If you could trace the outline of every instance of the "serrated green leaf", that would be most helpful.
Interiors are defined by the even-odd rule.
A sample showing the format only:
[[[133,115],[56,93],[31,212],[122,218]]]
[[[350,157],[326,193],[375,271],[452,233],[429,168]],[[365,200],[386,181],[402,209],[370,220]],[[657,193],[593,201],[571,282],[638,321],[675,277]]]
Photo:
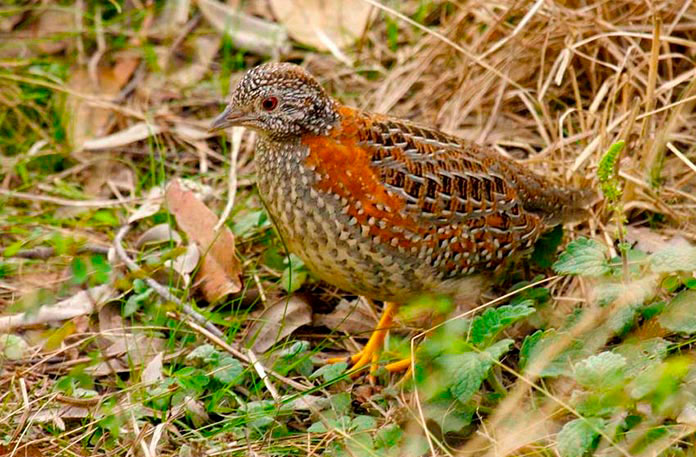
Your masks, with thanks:
[[[690,272],[696,271],[696,247],[685,243],[680,243],[679,245],[671,244],[649,256],[652,271],[669,273],[681,271]]]
[[[465,427],[472,423],[475,407],[470,404],[463,405],[451,397],[449,398],[442,398],[426,402],[423,406],[423,413],[428,420],[431,420],[439,426],[443,434],[454,432],[459,432]]]
[[[319,368],[313,373],[309,377],[309,379],[316,379],[320,377],[326,382],[330,382],[344,375],[348,365],[346,362],[339,362],[339,363],[323,365],[323,366]]]
[[[438,362],[443,368],[447,374],[449,379],[455,381],[448,387],[453,396],[462,403],[468,402],[471,398],[479,389],[483,380],[486,378],[489,370],[497,360],[510,349],[513,343],[509,338],[496,343],[480,353],[472,352],[468,352],[460,354],[445,354],[438,358]]]
[[[548,348],[555,344],[559,344],[559,336],[553,328],[545,331],[540,330],[524,339],[520,352],[520,366],[523,370],[527,370],[529,366],[536,363],[538,357],[545,354]],[[571,373],[572,362],[578,359],[583,355],[582,342],[578,341],[574,341],[552,360],[543,360],[543,365],[539,375],[543,377],[552,377],[569,374]]]
[[[598,430],[603,430],[605,424],[604,420],[597,418],[579,418],[566,423],[558,434],[557,439],[557,446],[559,453],[562,457],[582,457],[590,453],[596,446],[599,438],[599,434]]]
[[[502,330],[520,320],[534,313],[533,302],[529,300],[516,305],[506,305],[495,308],[486,309],[481,315],[474,318],[471,328],[470,342],[479,347],[487,347],[492,341]]]
[[[561,274],[593,276],[600,276],[610,272],[611,269],[606,257],[607,250],[605,246],[594,240],[585,238],[580,238],[568,244],[566,250],[560,255],[558,260],[553,264],[553,268],[556,273]]]
[[[596,355],[591,356],[575,365],[575,378],[578,383],[588,388],[596,390],[604,390],[616,387],[622,383],[625,375],[627,362],[625,358],[619,354],[607,351]]]
[[[681,292],[666,306],[665,311],[657,318],[660,325],[666,329],[674,332],[686,334],[692,334],[696,333],[696,290],[687,289]]]

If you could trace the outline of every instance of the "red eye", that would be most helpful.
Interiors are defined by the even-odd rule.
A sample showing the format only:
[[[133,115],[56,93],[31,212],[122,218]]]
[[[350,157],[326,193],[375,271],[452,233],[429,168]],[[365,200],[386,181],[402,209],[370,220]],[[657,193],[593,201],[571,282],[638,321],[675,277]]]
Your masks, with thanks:
[[[276,108],[278,104],[278,100],[277,97],[272,96],[267,98],[262,101],[262,108],[266,111],[272,111]]]

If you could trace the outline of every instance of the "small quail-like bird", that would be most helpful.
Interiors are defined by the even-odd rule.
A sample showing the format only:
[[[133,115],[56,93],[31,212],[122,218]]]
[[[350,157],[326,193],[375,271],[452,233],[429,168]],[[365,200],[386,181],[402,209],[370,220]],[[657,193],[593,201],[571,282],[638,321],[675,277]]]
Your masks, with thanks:
[[[346,291],[386,302],[382,317],[364,349],[351,358],[355,369],[375,363],[386,332],[392,323],[397,305],[425,293],[446,294],[474,305],[486,283],[509,260],[531,250],[538,237],[549,227],[585,217],[590,192],[558,187],[518,163],[504,157],[493,150],[416,123],[345,106],[330,97],[314,77],[297,65],[286,63],[267,63],[248,70],[234,89],[228,107],[212,122],[211,131],[239,125],[255,130],[258,135],[255,155],[259,193],[289,250],[298,255],[319,278]],[[407,361],[386,365],[389,370],[404,369]]]

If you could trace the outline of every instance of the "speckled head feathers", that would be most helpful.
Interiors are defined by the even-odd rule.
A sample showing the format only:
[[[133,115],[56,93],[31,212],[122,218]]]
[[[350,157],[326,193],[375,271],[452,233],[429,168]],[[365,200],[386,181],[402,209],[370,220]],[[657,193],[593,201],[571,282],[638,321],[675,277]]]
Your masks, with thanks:
[[[324,135],[339,119],[336,109],[336,104],[326,93],[316,79],[301,67],[290,63],[266,63],[258,66],[247,71],[233,90],[230,103],[225,110],[213,123],[213,128],[218,129],[236,125],[240,125],[255,129],[260,133],[277,138],[284,138],[306,134]]]

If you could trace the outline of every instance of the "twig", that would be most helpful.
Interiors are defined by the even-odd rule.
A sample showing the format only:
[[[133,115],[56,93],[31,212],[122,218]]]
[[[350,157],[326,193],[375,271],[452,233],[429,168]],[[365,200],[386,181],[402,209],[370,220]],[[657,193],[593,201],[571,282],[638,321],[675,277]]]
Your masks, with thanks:
[[[30,259],[39,259],[44,260],[53,257],[56,253],[56,249],[52,247],[41,246],[35,248],[18,250],[12,257],[16,257]],[[90,243],[77,249],[77,254],[85,253],[104,254],[104,255],[108,254],[109,247]]]
[[[169,290],[151,278],[145,276],[144,281],[163,298],[178,305],[183,312],[201,324],[212,333],[219,337],[223,337],[223,333],[206,318],[196,311],[189,305],[183,302],[177,297],[172,294]],[[130,271],[134,272],[140,270],[138,266],[127,254],[122,244],[123,239],[132,227],[127,223],[119,229],[115,238],[113,244],[117,257],[127,266]]]
[[[61,206],[84,208],[87,207],[94,208],[118,206],[128,203],[140,202],[146,199],[142,197],[137,197],[120,200],[84,200],[84,201],[64,199],[63,198],[19,192],[0,188],[0,194],[12,198],[49,203]]]
[[[226,205],[214,229],[217,232],[224,224],[233,208],[236,195],[237,183],[237,166],[238,156],[241,144],[242,136],[245,129],[242,127],[233,127],[232,131],[230,159],[230,168],[228,180],[228,195]]]
[[[689,159],[670,142],[668,142],[667,147],[681,160],[693,171],[696,172],[696,165]]]
[[[256,356],[252,350],[248,348],[247,353],[252,366],[259,376],[275,401],[280,401],[280,396],[268,377],[262,364],[258,360]]]
[[[185,321],[185,323],[217,345],[242,361],[248,365],[252,365],[252,361],[244,354],[239,350],[230,345],[220,338],[215,335],[210,333],[207,329],[202,327],[191,321]],[[270,369],[265,369],[265,372],[269,375],[298,390],[304,392],[311,390],[313,387],[304,385],[282,375]]]

